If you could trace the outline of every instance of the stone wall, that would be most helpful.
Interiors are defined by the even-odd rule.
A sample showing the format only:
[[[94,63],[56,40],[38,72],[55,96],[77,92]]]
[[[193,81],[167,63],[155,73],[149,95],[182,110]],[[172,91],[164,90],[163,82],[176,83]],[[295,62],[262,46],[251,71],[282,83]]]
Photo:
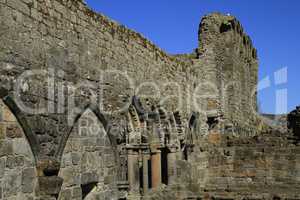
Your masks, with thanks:
[[[63,153],[61,167],[59,176],[61,176],[64,180],[59,199],[75,199],[82,200],[88,193],[91,199],[117,199],[118,196],[116,183],[118,182],[117,175],[117,171],[118,169],[116,161],[116,157],[110,141],[103,127],[94,113],[90,110],[87,110],[79,120],[78,123],[72,132]],[[91,190],[95,190],[91,194]]]
[[[37,177],[35,165],[35,160],[28,142],[19,124],[13,114],[1,99],[0,104],[0,199],[5,199],[10,200],[19,199],[32,200],[35,196],[36,177]]]
[[[253,46],[250,38],[244,31],[239,21],[234,16],[225,16],[218,14],[205,16],[202,20],[199,29],[199,41],[200,43],[198,51],[201,60],[202,56],[206,63],[202,65],[211,69],[206,69],[207,72],[213,71],[213,78],[205,79],[211,81],[217,85],[219,94],[217,98],[221,114],[224,115],[225,123],[233,123],[237,126],[245,128],[252,128],[255,124],[256,118],[255,118],[257,102],[256,88],[258,76],[258,63],[256,50]]]
[[[299,168],[300,162],[300,150],[299,145],[295,145],[294,142],[289,135],[274,131],[271,133],[266,133],[260,136],[240,138],[229,136],[209,137],[195,148],[194,156],[192,156],[190,169],[193,179],[194,179],[190,185],[193,191],[203,197],[206,195],[211,198],[232,199],[272,199],[276,198],[285,199],[300,199],[299,192],[300,172]]]
[[[76,106],[83,109],[90,103],[90,94],[101,95],[101,110],[108,112],[114,111],[124,107],[130,100],[138,84],[147,81],[153,81],[160,86],[163,80],[170,80],[186,84],[185,69],[171,58],[137,33],[133,32],[101,15],[93,13],[81,1],[5,1],[1,4],[1,26],[3,27],[1,35],[1,83],[11,92],[15,78],[27,70],[48,70],[49,75],[53,71],[54,81],[48,80],[47,76],[41,77],[34,76],[22,86],[20,98],[28,108],[42,108],[50,104],[54,111],[47,110],[41,114],[33,115],[25,115],[30,127],[40,143],[39,157],[52,157],[59,154],[60,145],[59,138],[67,138],[63,135],[71,129],[72,125],[67,124],[67,116],[72,111],[64,105],[64,100],[58,99],[58,95],[49,96],[49,87],[56,92],[58,87],[62,88],[62,98],[66,100],[73,97]],[[148,102],[157,102],[161,97],[152,98],[154,87],[145,86],[142,91],[149,91],[150,95]],[[134,86],[129,85],[124,76],[111,72],[111,70],[120,70],[122,74],[126,73],[134,82]],[[177,109],[176,102],[168,101],[170,110]],[[57,116],[59,104],[62,112]],[[42,138],[52,138],[48,143]],[[166,96],[164,88],[159,92]],[[84,88],[77,85],[85,83]],[[47,127],[58,127],[51,130]],[[12,93],[8,94],[15,100]],[[104,74],[103,70],[110,71]],[[99,81],[101,74],[103,79]],[[59,75],[64,73],[63,78]],[[117,118],[118,114],[112,117]],[[113,123],[113,119],[109,120]]]
[[[250,94],[257,80],[257,75],[256,55],[249,39],[243,32],[242,28],[233,17],[228,17],[217,14],[205,17],[201,22],[199,40],[199,47],[196,53],[188,56],[183,60],[165,53],[139,34],[130,30],[102,16],[91,11],[80,1],[49,1],[45,2],[35,1],[6,1],[1,4],[2,24],[4,28],[1,35],[2,42],[1,61],[3,76],[1,80],[8,89],[14,85],[12,80],[26,70],[33,69],[54,70],[54,76],[57,84],[53,84],[53,88],[62,87],[62,92],[66,99],[73,95],[71,89],[83,83],[91,85],[89,87],[73,89],[85,100],[80,102],[80,107],[89,102],[88,93],[92,93],[99,97],[101,93],[101,108],[106,111],[117,110],[124,107],[134,94],[141,96],[147,95],[147,97],[140,98],[150,107],[157,104],[164,99],[162,105],[169,111],[179,110],[187,121],[193,111],[215,110],[231,122],[234,117],[237,123],[248,122],[245,118],[251,114],[251,106],[246,106],[246,99],[250,98]],[[51,102],[54,108],[58,107],[57,102],[61,100],[53,94],[53,102],[49,100],[47,93],[50,83],[32,76],[33,81],[29,83],[21,98],[29,107],[43,107]],[[233,80],[238,81],[240,90],[226,96],[222,86],[229,84]],[[205,94],[211,92],[217,95],[209,99],[198,99],[195,106],[193,99],[194,93]],[[197,86],[206,81],[217,86],[216,90],[210,89],[208,85]],[[242,80],[243,74],[250,72],[252,80]],[[224,32],[220,29],[227,23],[233,27]],[[46,123],[56,116],[50,118],[47,113],[41,123]],[[43,152],[43,154],[55,155],[55,148],[50,152]],[[45,132],[40,130],[34,131],[36,125],[30,124],[34,132]],[[123,74],[116,78],[116,69]],[[133,85],[129,84],[126,76],[130,77]],[[53,142],[51,146],[58,148],[57,142]],[[61,116],[59,120],[65,120],[66,116]],[[247,68],[245,72],[241,71],[243,67]],[[104,78],[100,80],[100,76],[105,74]],[[70,111],[67,107],[61,110]],[[155,83],[159,88],[152,87]],[[238,52],[232,55],[232,51]],[[151,84],[144,84],[146,82],[151,82]],[[59,136],[63,133],[55,133]],[[49,146],[47,143],[41,146]],[[106,74],[105,70],[111,71]],[[41,85],[37,88],[32,86]],[[251,99],[256,99],[255,95]],[[143,87],[139,87],[143,83]]]
[[[299,198],[299,148],[284,135],[277,136],[273,134],[251,137],[258,134],[256,111],[257,55],[250,39],[244,32],[238,21],[233,17],[215,13],[204,17],[199,27],[199,47],[191,54],[170,56],[139,34],[92,11],[81,0],[0,0],[0,96],[18,120],[20,126],[16,126],[16,119],[8,120],[6,112],[1,112],[1,167],[5,168],[3,177],[0,170],[0,197],[11,199],[24,196],[33,197],[35,188],[40,199],[80,199],[89,191],[92,198],[113,198],[117,195],[116,186],[119,176],[120,158],[118,150],[128,127],[122,125],[133,96],[138,96],[146,111],[152,114],[156,107],[164,108],[172,117],[176,110],[180,119],[180,125],[172,119],[180,137],[191,129],[189,122],[192,114],[199,114],[194,136],[193,152],[189,152],[188,159],[177,158],[177,184],[150,195],[151,199],[173,198],[186,199],[194,196],[200,198],[224,198],[233,199],[245,197],[254,199],[271,198]],[[87,132],[79,128],[86,122],[91,129],[90,119],[100,127],[100,134],[94,135],[93,130]],[[220,130],[227,127],[232,128],[237,138],[221,134]],[[208,121],[218,120],[217,129],[212,131]],[[195,94],[211,96],[193,99]],[[17,79],[23,76],[30,76],[22,80]],[[30,183],[22,185],[22,180]],[[159,120],[154,122],[160,127]]]
[[[167,187],[162,187],[149,193],[145,199],[233,199],[257,199],[300,199],[299,186],[300,178],[300,148],[289,135],[274,131],[271,133],[266,133],[260,136],[239,138],[228,135],[216,135],[205,138],[201,138],[201,142],[198,142],[193,151],[189,156],[188,160],[177,160],[177,183]]]

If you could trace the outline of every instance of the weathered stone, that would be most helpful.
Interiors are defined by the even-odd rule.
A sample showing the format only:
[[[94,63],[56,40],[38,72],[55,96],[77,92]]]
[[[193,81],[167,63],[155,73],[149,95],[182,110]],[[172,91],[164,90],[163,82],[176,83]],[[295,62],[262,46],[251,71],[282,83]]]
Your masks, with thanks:
[[[12,112],[6,107],[4,107],[3,112],[3,120],[6,122],[15,122],[16,120],[16,119]]]
[[[6,131],[5,133],[6,128],[4,124],[0,123],[0,140],[4,139],[6,136]]]
[[[23,137],[23,133],[21,129],[18,125],[14,124],[15,125],[8,125],[6,128],[6,136],[10,138],[19,138]]]
[[[0,142],[0,157],[5,156],[11,155],[13,154],[13,150],[12,143],[13,142],[9,141],[5,140],[7,141]]]
[[[61,189],[62,183],[63,183],[63,179],[59,177],[55,176],[51,176],[49,177],[38,177],[38,181],[39,191],[41,194],[50,195],[58,195]]]
[[[0,159],[0,179],[4,176],[6,164],[5,163],[5,159],[6,158],[2,157]]]
[[[84,184],[82,185],[95,182],[98,182],[99,178],[98,180],[98,176],[97,174],[91,173],[87,172],[89,173],[83,173],[81,176],[81,184]]]
[[[74,189],[73,187],[72,193],[72,197],[75,198],[81,198],[82,194],[81,188],[77,187],[75,187]]]
[[[35,199],[45,200],[57,198],[63,181],[58,175],[64,179],[64,185],[60,195],[61,199],[81,199],[89,192],[92,186],[97,188],[90,194],[100,199],[111,199],[117,196],[117,180],[125,182],[120,189],[125,197],[134,190],[130,197],[149,199],[260,199],[299,199],[299,141],[292,136],[292,131],[297,138],[298,116],[297,109],[292,114],[291,131],[284,130],[284,134],[280,134],[259,120],[256,115],[252,114],[256,107],[256,94],[251,94],[257,85],[257,53],[250,39],[246,34],[238,21],[232,16],[225,16],[217,13],[205,16],[201,22],[199,33],[199,45],[194,53],[182,55],[170,56],[140,35],[88,9],[82,1],[74,1],[0,0],[0,45],[0,97],[5,99],[8,107],[0,105],[0,198],[12,200],[18,198],[22,199],[33,198],[35,183],[35,158],[38,180]],[[46,69],[54,78],[39,74],[25,81],[18,96],[28,108],[48,108],[40,114],[19,109],[14,104],[17,100],[13,90],[19,74],[38,69]],[[152,162],[142,161],[140,153],[154,144],[162,152],[161,156],[153,155]],[[145,171],[143,178],[152,180],[152,191],[147,193],[147,184],[145,180],[145,193],[140,193],[140,169]],[[176,82],[182,89],[181,94],[175,89],[165,87],[164,83]],[[147,86],[138,91],[139,85],[146,82],[159,87],[154,89]],[[197,105],[192,105],[192,95],[196,93],[205,97],[197,99]],[[208,110],[197,118],[193,115],[198,108],[203,108]],[[127,157],[129,148],[133,148],[136,153],[134,159]],[[170,146],[175,149],[170,162],[165,162],[169,155]],[[122,108],[127,108],[131,100],[135,108],[118,112]],[[91,114],[79,116],[90,105]],[[211,82],[215,87],[208,86],[198,87],[201,83]],[[73,116],[70,107],[82,108]],[[174,100],[161,101],[170,95],[175,96]],[[101,100],[101,108],[94,105],[95,101]],[[136,85],[131,86],[128,82],[128,76]],[[141,96],[140,102],[136,102],[134,95]],[[146,167],[146,163],[153,166],[151,171]],[[88,83],[82,88],[76,88],[82,83]],[[74,99],[74,105],[65,105]],[[102,110],[109,114],[102,117]],[[85,122],[75,121],[80,117]],[[155,96],[157,88],[161,94]],[[189,106],[178,106],[178,102]],[[114,73],[104,73],[105,69]],[[128,188],[128,181],[133,189]],[[161,181],[168,186],[160,185]],[[170,163],[175,163],[171,168]]]
[[[21,1],[11,0],[7,0],[7,4],[13,8],[17,9],[18,11],[28,15],[30,15],[30,10],[28,6],[23,2]]]
[[[26,136],[23,136],[23,138],[17,138],[13,140],[13,152],[18,155],[23,155],[30,158],[31,157],[33,156],[32,153],[30,146],[28,142],[24,137]]]
[[[19,173],[14,171],[10,171],[12,172],[7,173],[2,182],[3,186],[4,196],[16,195],[18,190],[21,186],[21,176],[19,176]]]
[[[22,192],[25,193],[32,193],[34,191],[35,179],[37,176],[36,172],[34,168],[27,168],[22,171]]]
[[[16,159],[12,156],[8,156],[6,160],[6,168],[7,168],[11,169],[15,167],[14,159]]]
[[[74,165],[78,165],[80,162],[80,156],[78,154],[74,153],[72,153],[72,164]]]
[[[71,190],[69,189],[65,189],[67,190],[62,190],[60,193],[59,199],[62,200],[69,200],[70,199],[72,195],[71,194]]]

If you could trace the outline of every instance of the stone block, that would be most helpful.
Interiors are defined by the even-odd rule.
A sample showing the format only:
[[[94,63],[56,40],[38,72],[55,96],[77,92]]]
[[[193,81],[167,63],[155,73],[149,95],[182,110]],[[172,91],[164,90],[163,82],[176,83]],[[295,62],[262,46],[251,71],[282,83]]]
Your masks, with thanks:
[[[207,102],[207,109],[208,111],[217,110],[219,105],[218,101],[213,99],[209,99]]]
[[[53,1],[55,10],[61,13],[62,14],[66,13],[66,9],[64,5],[63,5],[57,1]]]
[[[22,172],[22,183],[25,184],[26,184],[26,182],[30,180],[35,178],[37,176],[36,169],[32,167],[28,168],[25,168]]]
[[[0,122],[4,121],[3,120],[3,105],[1,104],[1,100],[0,103]],[[1,13],[1,9],[0,11]]]
[[[73,153],[71,154],[72,156],[72,164],[74,165],[78,165],[80,162],[80,155],[77,153]]]
[[[221,137],[222,137],[220,133],[215,131],[211,131],[208,136],[208,141],[213,144],[217,145],[221,143]]]
[[[86,172],[88,173],[83,173],[81,176],[81,184],[86,184],[96,182],[98,182],[98,175],[94,173]]]
[[[59,177],[55,176],[50,176],[48,177],[38,177],[38,182],[39,190],[40,194],[49,195],[58,195],[61,189],[62,183],[63,183],[63,179]]]
[[[3,181],[3,185],[2,185],[5,192],[4,196],[5,195],[16,195],[18,190],[21,186],[21,177],[18,171],[16,170],[10,170],[9,172],[5,174]]]
[[[28,5],[21,1],[15,0],[7,0],[7,5],[8,5],[14,9],[19,10],[17,11],[24,13],[22,14],[30,15],[30,7],[29,9]]]
[[[0,123],[0,140],[4,139],[6,136],[6,127],[4,123]]]
[[[77,183],[81,184],[80,183],[80,181],[78,182],[76,182],[76,177],[79,176],[75,173],[75,169],[71,168],[63,168],[65,169],[61,169],[60,173],[60,177],[63,177],[64,181],[64,186],[71,186],[76,184]]]
[[[10,124],[6,126],[6,136],[9,138],[22,138],[23,136],[23,132],[21,128],[16,124]]]
[[[14,159],[14,167],[20,167],[24,166],[25,161],[24,160],[24,156],[15,156]]]
[[[6,164],[5,163],[6,159],[3,157],[1,158],[0,159],[0,180],[4,175]]]
[[[22,192],[25,193],[32,193],[34,191],[35,179],[37,175],[36,172],[35,168],[27,168],[22,171]]]
[[[59,197],[60,200],[67,200],[71,199],[71,190],[69,189],[65,189],[61,191]]]
[[[8,156],[6,160],[6,168],[11,169],[13,169],[15,167],[14,162],[14,157],[12,156]]]
[[[8,122],[16,122],[16,119],[12,112],[6,107],[3,109],[3,121]]]
[[[42,19],[42,14],[40,12],[39,13],[37,9],[31,9],[31,17],[38,21],[42,21],[43,17]]]
[[[14,139],[12,144],[13,148],[13,152],[18,155],[22,155],[28,157],[29,159],[33,159],[33,154],[31,150],[30,146],[28,142],[25,138],[17,138],[15,139]]]
[[[82,195],[82,191],[80,187],[74,187],[72,191],[72,198],[80,198],[81,200]]]
[[[2,141],[4,142],[0,142],[0,157],[5,156],[12,155],[13,153],[13,146],[11,141]]]

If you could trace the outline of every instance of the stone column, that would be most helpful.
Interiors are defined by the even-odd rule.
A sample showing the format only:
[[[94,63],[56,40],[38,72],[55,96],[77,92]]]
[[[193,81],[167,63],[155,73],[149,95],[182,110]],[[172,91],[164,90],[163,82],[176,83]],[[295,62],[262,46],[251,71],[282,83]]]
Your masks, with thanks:
[[[150,155],[149,151],[144,151],[143,154],[143,190],[144,194],[148,192],[149,184],[148,177],[149,179],[148,174],[148,165],[149,155]]]
[[[138,193],[139,191],[139,175],[138,162],[139,158],[138,156],[138,152],[137,152],[133,150],[129,149],[128,152],[128,176],[129,188],[131,193]]]
[[[49,158],[50,159],[44,160],[39,160],[37,163],[37,172],[38,178],[37,176],[38,184],[37,194],[37,199],[50,200],[56,200],[61,190],[61,187],[63,183],[63,179],[60,177],[58,177],[59,170],[60,168],[60,164],[57,160]]]
[[[173,184],[175,182],[176,174],[176,159],[177,153],[176,148],[171,148],[173,147],[169,148],[170,151],[167,156],[168,168],[168,184]]]
[[[151,151],[151,164],[152,178],[151,176],[152,184],[152,188],[157,188],[161,183],[161,151],[157,149],[153,150],[155,151]]]

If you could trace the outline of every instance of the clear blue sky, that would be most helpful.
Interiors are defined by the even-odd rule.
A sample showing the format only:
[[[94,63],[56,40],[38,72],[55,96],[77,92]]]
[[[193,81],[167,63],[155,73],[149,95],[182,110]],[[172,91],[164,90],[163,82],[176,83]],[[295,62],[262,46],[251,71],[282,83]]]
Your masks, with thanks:
[[[266,77],[270,78],[271,86],[259,92],[259,99],[261,110],[267,113],[275,113],[276,91],[286,88],[288,93],[288,111],[294,109],[296,105],[300,105],[300,64],[298,60],[300,56],[300,0],[195,0],[153,0],[149,1],[135,0],[122,1],[102,0],[86,0],[87,4],[94,10],[103,14],[134,30],[139,32],[170,54],[184,53],[188,53],[197,47],[198,41],[197,35],[199,23],[203,15],[216,11],[236,16],[241,22],[245,30],[251,37],[258,51],[260,63],[259,77],[260,81]],[[273,73],[286,66],[288,70],[288,78],[286,83],[275,84]]]

